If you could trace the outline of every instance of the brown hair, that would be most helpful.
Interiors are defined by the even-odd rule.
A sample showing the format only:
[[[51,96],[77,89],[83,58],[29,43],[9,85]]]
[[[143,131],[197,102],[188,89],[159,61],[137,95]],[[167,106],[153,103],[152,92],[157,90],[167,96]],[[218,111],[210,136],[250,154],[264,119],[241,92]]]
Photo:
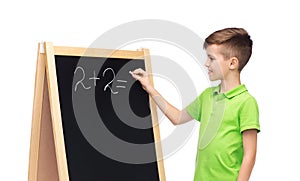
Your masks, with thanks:
[[[223,47],[222,56],[223,54],[224,58],[228,59],[232,57],[236,57],[239,61],[239,66],[238,70],[241,71],[248,62],[251,56],[252,52],[252,45],[253,43],[247,31],[242,28],[224,28],[226,29],[219,30],[213,33],[206,38],[204,43],[204,47],[205,49],[210,45],[214,44],[218,45],[222,45]]]

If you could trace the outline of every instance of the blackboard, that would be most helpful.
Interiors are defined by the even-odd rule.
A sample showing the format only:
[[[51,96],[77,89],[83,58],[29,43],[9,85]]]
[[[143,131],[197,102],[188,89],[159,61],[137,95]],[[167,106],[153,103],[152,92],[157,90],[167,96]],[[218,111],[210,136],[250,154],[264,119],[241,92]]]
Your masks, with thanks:
[[[129,72],[141,67],[151,73],[149,50],[145,49],[135,51],[69,47],[53,46],[49,41],[39,45],[35,89],[29,164],[29,180],[41,180],[46,181],[50,180],[79,181],[85,180],[94,181],[102,180],[109,181],[122,180],[165,181],[161,146],[160,144],[159,127],[155,105],[141,86],[139,82],[134,80]],[[150,81],[153,81],[150,75]]]
[[[68,164],[69,176],[71,181],[94,180],[133,180],[154,181],[159,180],[157,162],[145,163],[122,163],[118,156],[115,160],[108,157],[94,148],[92,144],[109,147],[114,142],[108,143],[102,138],[107,136],[101,133],[108,130],[116,137],[130,143],[137,144],[146,144],[154,142],[148,96],[139,83],[132,78],[128,71],[138,68],[145,68],[143,59],[137,60],[133,60],[114,58],[63,56],[55,56],[57,77],[62,118],[64,137]],[[116,110],[113,105],[112,97],[129,102],[130,110],[137,115],[135,120],[128,120],[132,122],[143,122],[142,128],[136,128],[124,123],[129,118],[120,116],[114,111],[124,111],[122,110]],[[83,127],[94,128],[95,134],[94,143],[89,143],[79,128],[79,124],[91,124]],[[77,107],[78,114],[85,118],[86,123],[77,123],[73,107]],[[85,99],[95,99],[97,111],[95,116],[90,111],[94,110],[91,104],[87,103]],[[143,156],[155,158],[155,146],[152,150],[148,150],[148,153],[137,153],[146,155]],[[104,127],[99,126],[96,122],[104,122]],[[121,144],[117,148],[122,150]],[[138,119],[147,117],[147,120]],[[122,159],[126,159],[126,153]],[[138,162],[138,160],[134,160],[131,162]],[[126,68],[122,68],[127,64]],[[98,115],[103,119],[99,119]],[[74,106],[73,104],[80,104]]]

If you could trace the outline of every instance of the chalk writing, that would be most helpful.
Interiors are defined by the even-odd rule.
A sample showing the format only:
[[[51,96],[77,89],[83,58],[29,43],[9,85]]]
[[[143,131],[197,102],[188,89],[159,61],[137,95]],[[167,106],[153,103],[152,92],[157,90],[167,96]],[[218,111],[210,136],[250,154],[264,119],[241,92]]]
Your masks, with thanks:
[[[99,81],[102,79],[98,77],[97,78],[95,70],[94,72],[93,70],[93,75],[87,79],[86,80],[86,76],[84,68],[80,66],[79,66],[75,69],[74,73],[74,77],[76,73],[80,75],[76,75],[77,78],[79,76],[80,78],[76,83],[74,87],[74,89],[75,93],[78,89],[78,86],[82,87],[84,90],[88,90],[91,89],[91,86],[87,86],[89,82],[87,81],[92,81],[92,84],[95,88],[97,85],[97,81]],[[115,71],[111,68],[107,68],[103,71],[102,75],[103,79],[107,74],[111,74],[112,76],[112,78],[106,84],[103,89],[103,91],[107,91],[108,88],[112,94],[118,94],[119,92],[115,90],[118,89],[125,89],[127,81],[125,80],[119,80],[121,79],[116,80],[116,76]],[[112,85],[115,80],[116,82],[121,85],[116,85],[114,90],[112,86]]]
[[[102,76],[104,77],[106,72],[109,71],[111,71],[113,75],[113,76],[112,80],[107,83],[104,88],[104,90],[105,92],[107,88],[109,88],[112,94],[117,94],[118,92],[113,91],[111,86],[109,85],[114,81],[115,77],[115,74],[112,68],[108,68],[103,71],[103,75]]]
[[[74,74],[78,71],[76,70],[81,70],[82,74],[82,79],[79,80],[75,85],[75,93],[77,89],[77,87],[80,83],[84,89],[89,89],[92,87],[86,87],[83,82],[83,81],[85,78],[85,73],[83,68],[81,67],[77,67],[74,72]]]
[[[96,81],[101,79],[97,77],[96,78],[95,71],[93,71],[93,77],[89,78],[89,80],[93,80],[94,82],[94,86],[96,86]]]

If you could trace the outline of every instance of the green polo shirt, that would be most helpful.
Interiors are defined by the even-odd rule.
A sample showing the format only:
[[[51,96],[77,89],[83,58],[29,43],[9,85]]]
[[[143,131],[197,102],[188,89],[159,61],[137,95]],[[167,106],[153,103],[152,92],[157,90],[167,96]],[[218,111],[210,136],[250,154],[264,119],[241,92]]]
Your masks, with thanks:
[[[249,94],[244,84],[237,87],[225,93],[219,93],[220,86],[208,88],[195,100],[191,104],[186,107],[187,112],[195,119],[201,122],[198,145],[196,160],[196,164],[194,180],[197,181],[232,181],[237,180],[238,175],[241,165],[244,153],[243,149],[242,134],[243,131],[249,129],[256,129],[260,131],[258,106],[254,97]]]

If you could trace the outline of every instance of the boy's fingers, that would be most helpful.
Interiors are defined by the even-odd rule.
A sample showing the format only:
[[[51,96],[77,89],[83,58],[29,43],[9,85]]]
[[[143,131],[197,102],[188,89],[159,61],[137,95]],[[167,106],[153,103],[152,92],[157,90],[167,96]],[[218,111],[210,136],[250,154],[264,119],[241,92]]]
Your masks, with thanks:
[[[128,72],[132,75],[133,78],[137,80],[141,78],[142,74],[133,72],[131,71]]]
[[[140,68],[133,71],[134,74],[138,74],[145,75],[147,73],[142,69]]]
[[[138,69],[133,70],[135,71],[129,71],[129,72],[135,79],[139,79],[139,78],[147,76],[147,72],[140,68]]]

